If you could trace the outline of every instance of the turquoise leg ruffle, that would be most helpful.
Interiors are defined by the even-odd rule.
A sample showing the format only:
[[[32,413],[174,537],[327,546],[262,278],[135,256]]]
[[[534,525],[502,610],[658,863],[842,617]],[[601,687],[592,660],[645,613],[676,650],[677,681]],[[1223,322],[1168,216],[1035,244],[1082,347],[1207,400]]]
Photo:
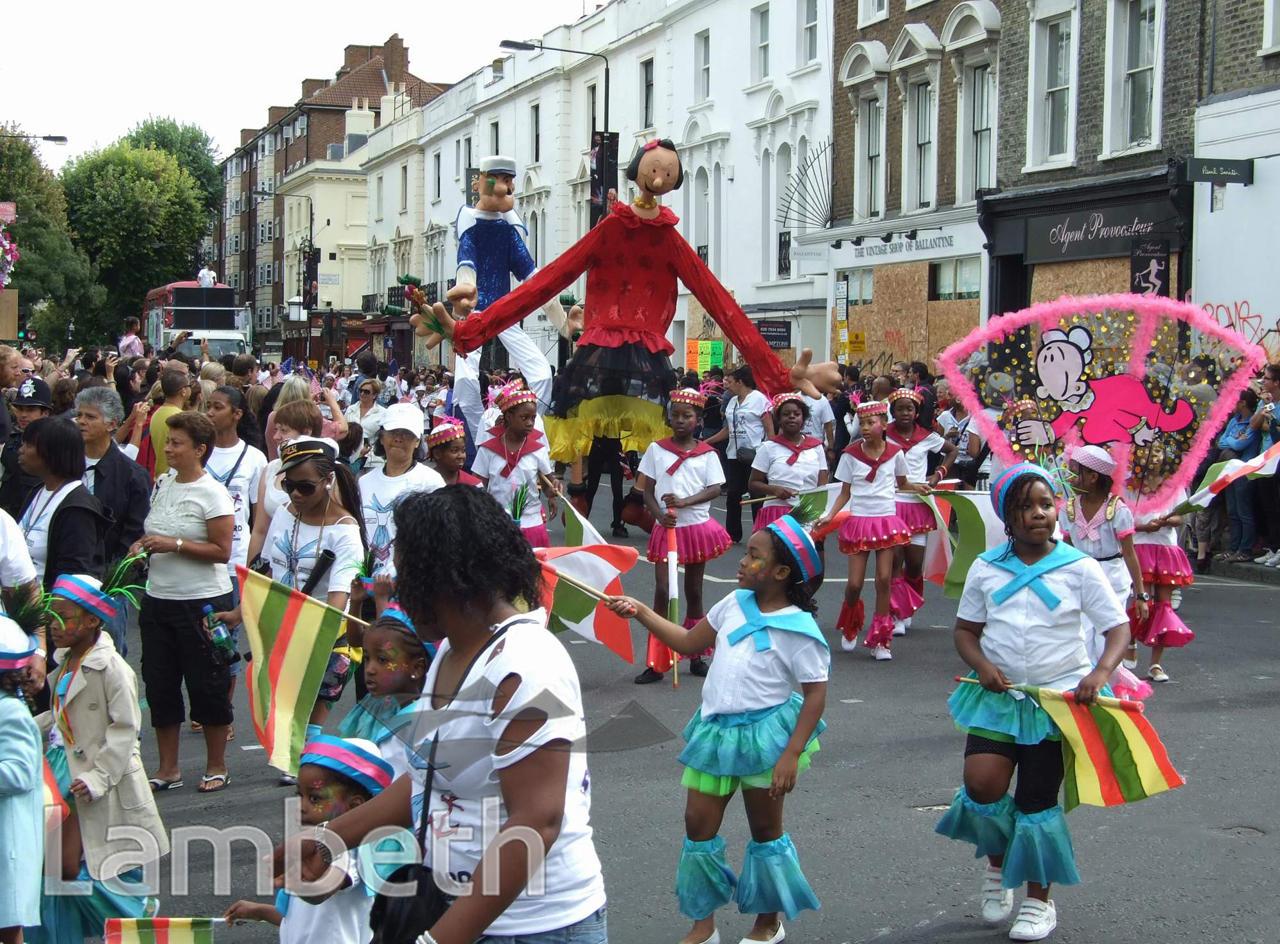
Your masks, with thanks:
[[[950,838],[976,844],[975,858],[1005,855],[1015,830],[1015,809],[1012,798],[1007,794],[994,803],[981,804],[972,800],[962,786],[957,792],[951,806],[934,829],[937,833]]]
[[[802,910],[818,910],[821,905],[801,869],[797,852],[789,834],[785,833],[779,838],[766,843],[749,842],[735,899],[742,914],[783,913],[792,922]]]
[[[711,840],[696,842],[685,838],[676,879],[676,889],[681,913],[695,921],[705,919],[731,900],[737,880],[726,861],[724,839],[717,836]]]
[[[1034,882],[1042,885],[1057,884],[1070,885],[1081,881],[1076,868],[1072,843],[1062,806],[1056,807],[1029,815],[1017,810],[1014,819],[1014,832],[1002,865],[1003,884],[1004,888],[1015,888],[1027,882]]]

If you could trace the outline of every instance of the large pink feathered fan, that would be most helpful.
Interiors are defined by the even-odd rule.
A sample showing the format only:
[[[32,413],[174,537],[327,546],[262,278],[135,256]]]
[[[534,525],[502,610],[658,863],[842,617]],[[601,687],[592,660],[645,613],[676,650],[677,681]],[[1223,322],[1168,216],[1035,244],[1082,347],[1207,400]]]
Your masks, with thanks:
[[[1153,296],[1119,295],[1068,297],[995,318],[943,352],[940,368],[1002,463],[1035,461],[1048,467],[1064,467],[1076,446],[1090,444],[1106,447],[1117,461],[1116,488],[1143,492],[1139,511],[1161,508],[1188,483],[1256,370],[1265,362],[1265,352],[1191,304]]]

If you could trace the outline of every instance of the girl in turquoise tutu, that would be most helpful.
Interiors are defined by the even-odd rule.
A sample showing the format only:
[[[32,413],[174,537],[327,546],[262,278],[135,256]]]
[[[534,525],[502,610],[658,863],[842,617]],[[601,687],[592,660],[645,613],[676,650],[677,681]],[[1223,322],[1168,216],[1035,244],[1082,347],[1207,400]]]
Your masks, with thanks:
[[[801,910],[821,907],[802,871],[793,841],[783,829],[783,802],[819,748],[830,658],[829,649],[816,623],[808,581],[822,572],[816,547],[800,523],[787,514],[751,536],[738,571],[738,589],[716,605],[689,631],[632,598],[616,597],[610,608],[623,617],[634,617],[664,644],[684,655],[718,647],[703,687],[701,706],[683,733],[688,744],[678,759],[685,767],[682,783],[688,790],[685,818],[686,836],[675,884],[681,913],[695,922],[681,944],[720,944],[713,914],[734,899],[741,913],[756,915],[755,925],[742,942],[776,944],[785,938],[780,912],[793,922]],[[751,834],[740,877],[727,865],[724,840],[718,835],[727,805],[740,785]]]
[[[1056,928],[1056,912],[1049,886],[1079,882],[1070,835],[1058,797],[1065,773],[1060,731],[1037,703],[1009,687],[1015,684],[1074,691],[1083,705],[1110,691],[1105,685],[1123,656],[1129,637],[1127,616],[1097,561],[1053,537],[1057,519],[1053,480],[1046,470],[1027,462],[1005,470],[992,484],[991,499],[1010,542],[978,556],[967,576],[954,631],[957,650],[981,685],[963,684],[948,700],[953,719],[966,734],[964,784],[936,829],[941,835],[976,844],[975,856],[989,858],[982,886],[982,919],[991,926],[1004,922],[1012,912],[1013,890],[1025,882],[1028,893],[1009,932],[1012,941],[1033,941],[1045,938]],[[1105,648],[1096,668],[1089,658],[1085,618],[1096,627],[1109,627]],[[1016,767],[1018,778],[1012,797],[1008,792]]]
[[[50,629],[58,668],[48,676],[52,708],[34,719],[47,739],[46,758],[71,811],[61,830],[62,889],[42,896],[40,928],[27,928],[27,940],[36,944],[80,944],[88,937],[100,936],[107,918],[138,918],[155,914],[157,901],[147,896],[142,866],[169,852],[168,837],[156,807],[139,752],[138,740],[141,718],[135,673],[115,649],[111,636],[104,630],[124,607],[125,594],[89,575],[60,575],[49,592]],[[140,828],[153,838],[150,848],[143,848],[132,838],[119,838],[120,826]],[[113,576],[124,574],[130,561],[113,570]],[[123,869],[121,860],[127,857],[138,867]]]

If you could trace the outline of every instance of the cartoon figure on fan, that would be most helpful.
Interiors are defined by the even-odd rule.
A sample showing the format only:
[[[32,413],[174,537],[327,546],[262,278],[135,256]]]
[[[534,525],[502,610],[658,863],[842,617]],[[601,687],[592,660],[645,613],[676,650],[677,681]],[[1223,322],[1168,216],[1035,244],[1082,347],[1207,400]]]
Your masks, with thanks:
[[[465,316],[475,309],[485,309],[510,291],[511,276],[526,282],[538,269],[524,239],[528,232],[514,206],[516,164],[513,158],[497,155],[480,159],[480,176],[472,186],[478,196],[476,207],[462,206],[454,222],[458,244],[456,284],[447,295],[456,313]],[[519,325],[512,325],[497,335],[537,400],[539,413],[545,411],[552,394],[552,371],[546,357]],[[472,443],[469,454],[486,438],[479,375],[479,348],[458,361],[454,386],[455,413],[465,420]],[[571,335],[570,322],[580,331],[581,313],[566,315],[557,298],[552,297],[542,307],[552,324],[567,337]]]
[[[640,193],[631,203],[619,202],[604,220],[551,264],[533,275],[519,287],[465,320],[455,321],[440,303],[412,318],[416,330],[433,345],[448,336],[459,353],[471,352],[550,301],[585,272],[587,277],[583,335],[574,357],[556,377],[546,428],[552,459],[574,463],[588,452],[596,435],[624,439],[624,449],[640,451],[671,434],[666,422],[667,393],[677,387],[669,358],[675,349],[665,335],[675,315],[678,279],[701,302],[754,371],[759,387],[771,395],[798,387],[811,395],[838,386],[839,376],[835,363],[811,365],[812,351],[804,350],[793,369],[784,366],[737,304],[675,228],[678,219],[658,198],[682,185],[683,171],[673,143],[665,138],[639,148],[626,171]],[[650,381],[665,393],[655,402],[644,398]]]
[[[1195,421],[1196,416],[1190,402],[1174,400],[1172,411],[1167,412],[1154,400],[1141,380],[1128,374],[1085,380],[1084,375],[1093,358],[1092,335],[1086,328],[1078,326],[1067,332],[1055,329],[1043,332],[1041,348],[1036,357],[1036,370],[1039,382],[1035,395],[1041,400],[1056,401],[1063,412],[1051,422],[1024,420],[1018,424],[1018,439],[1023,446],[1045,445],[1059,441],[1083,419],[1081,433],[1084,443],[1094,445],[1129,443],[1140,446],[1149,445],[1159,433],[1183,430]]]

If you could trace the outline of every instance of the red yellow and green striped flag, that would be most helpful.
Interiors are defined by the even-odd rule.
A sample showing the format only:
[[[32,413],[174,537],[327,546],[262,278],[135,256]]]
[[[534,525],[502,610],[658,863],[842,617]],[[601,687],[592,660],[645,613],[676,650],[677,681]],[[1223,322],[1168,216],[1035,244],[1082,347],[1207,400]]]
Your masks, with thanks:
[[[1081,804],[1109,807],[1134,802],[1183,785],[1185,781],[1172,765],[1161,740],[1143,713],[1143,703],[1104,697],[1089,705],[1077,704],[1074,693],[1020,685],[1013,688],[1026,694],[1044,709],[1061,731],[1066,775],[1064,779],[1065,808],[1068,812]],[[969,683],[977,683],[977,679],[962,679]]]
[[[308,720],[318,695],[330,654],[344,627],[345,613],[239,565],[237,569],[241,595],[241,615],[253,656],[248,668],[248,693],[255,734],[266,751],[269,765],[286,772],[297,773]]]
[[[142,918],[136,919],[112,918],[106,920],[104,930],[104,944],[213,944],[214,927],[223,923],[222,919],[210,918]]]

